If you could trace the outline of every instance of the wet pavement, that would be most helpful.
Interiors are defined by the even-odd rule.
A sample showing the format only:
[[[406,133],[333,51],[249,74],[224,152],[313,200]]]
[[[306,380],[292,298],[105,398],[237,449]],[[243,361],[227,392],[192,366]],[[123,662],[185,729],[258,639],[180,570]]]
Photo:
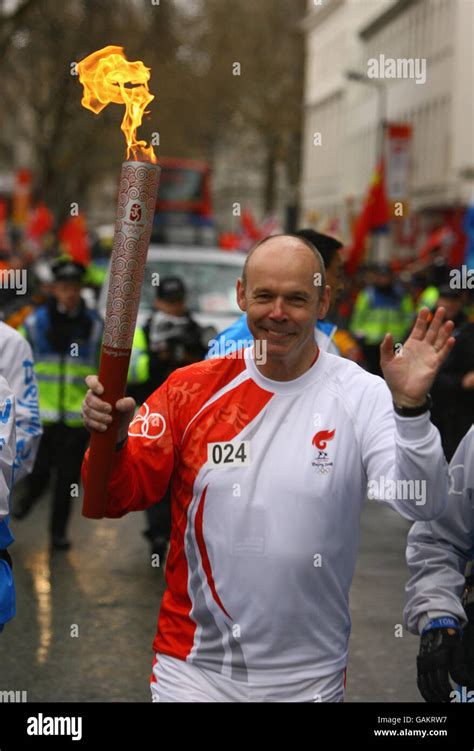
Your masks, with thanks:
[[[401,517],[384,504],[372,500],[366,502],[363,515],[358,560],[350,596],[352,630],[347,678],[346,701],[423,702],[416,685],[416,658],[420,639],[402,628],[405,599],[404,587],[409,576],[405,561],[406,538],[412,524]]]
[[[144,513],[131,514],[120,520],[87,520],[80,515],[81,502],[78,498],[70,533],[74,545],[69,552],[50,551],[47,530],[49,499],[43,497],[26,519],[11,524],[16,541],[12,549],[17,596],[17,618],[6,626],[0,641],[0,689],[27,690],[28,701],[150,701],[148,683],[153,657],[151,649],[159,604],[164,587],[163,571],[152,566],[148,545],[140,533],[146,526]]]
[[[134,513],[118,520],[87,521],[80,514],[82,500],[78,499],[70,531],[74,545],[69,552],[51,552],[48,544],[47,527],[49,499],[44,497],[24,521],[11,523],[17,541],[12,548],[17,595],[17,618],[6,626],[0,640],[0,690],[26,691],[28,701],[150,701],[148,683],[153,656],[151,648],[164,581],[162,569],[153,567],[147,543],[140,533],[146,526],[144,513]],[[397,637],[396,624],[401,624],[406,576],[404,549],[409,523],[375,501],[368,501],[363,516],[361,542],[357,569],[351,593],[353,627],[347,679],[346,701],[422,701],[416,688],[415,667],[418,639],[407,633]]]

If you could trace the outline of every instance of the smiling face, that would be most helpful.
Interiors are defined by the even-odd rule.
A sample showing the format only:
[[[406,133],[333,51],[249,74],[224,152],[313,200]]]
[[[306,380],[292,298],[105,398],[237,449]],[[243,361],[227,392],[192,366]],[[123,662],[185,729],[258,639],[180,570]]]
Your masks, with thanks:
[[[319,277],[321,270],[317,259],[311,249],[298,239],[290,236],[278,236],[268,240],[254,251],[248,262],[245,285],[240,278],[237,285],[237,297],[240,308],[247,313],[248,326],[254,338],[265,341],[269,373],[276,369],[295,378],[308,368],[316,352],[314,330],[317,320],[324,317],[329,306],[330,288],[326,286],[322,288]]]

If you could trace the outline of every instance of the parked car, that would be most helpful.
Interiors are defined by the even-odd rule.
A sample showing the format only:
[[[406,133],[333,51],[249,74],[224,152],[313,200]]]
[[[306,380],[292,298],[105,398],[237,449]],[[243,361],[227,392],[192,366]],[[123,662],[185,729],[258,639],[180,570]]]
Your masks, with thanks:
[[[198,249],[186,247],[165,247],[150,245],[145,271],[137,323],[138,326],[144,326],[151,313],[156,293],[156,284],[162,276],[180,276],[186,285],[188,293],[187,301],[188,307],[198,323],[209,331],[209,339],[226,328],[242,314],[236,300],[236,282],[241,273],[245,257],[243,253],[235,252],[231,253],[216,249]],[[109,271],[106,280],[102,288],[99,299],[99,313],[105,316],[108,287]]]

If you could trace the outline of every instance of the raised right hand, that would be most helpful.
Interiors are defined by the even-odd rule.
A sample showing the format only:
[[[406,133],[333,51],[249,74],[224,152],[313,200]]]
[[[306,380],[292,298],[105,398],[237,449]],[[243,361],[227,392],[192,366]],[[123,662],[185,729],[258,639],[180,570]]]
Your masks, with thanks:
[[[84,399],[81,412],[85,428],[91,432],[95,431],[104,432],[112,421],[112,405],[100,398],[104,391],[104,387],[99,381],[97,375],[88,375],[85,380],[89,389]],[[130,397],[123,397],[115,402],[115,408],[120,415],[119,428],[117,442],[124,440],[128,434],[128,427],[133,418],[136,407],[136,403],[134,399]]]

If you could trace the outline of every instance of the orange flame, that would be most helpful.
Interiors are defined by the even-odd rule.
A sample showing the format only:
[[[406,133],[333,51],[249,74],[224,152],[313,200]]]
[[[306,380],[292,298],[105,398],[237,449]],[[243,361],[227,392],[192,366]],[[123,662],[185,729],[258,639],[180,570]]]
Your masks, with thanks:
[[[109,103],[124,104],[126,109],[121,128],[125,135],[127,146],[127,159],[139,161],[157,162],[152,145],[147,146],[146,141],[136,141],[136,132],[141,123],[146,107],[155,98],[148,90],[148,81],[150,77],[150,69],[146,67],[142,61],[131,62],[126,59],[122,47],[109,45],[93,53],[78,63],[79,79],[85,89],[81,104],[98,115]]]

